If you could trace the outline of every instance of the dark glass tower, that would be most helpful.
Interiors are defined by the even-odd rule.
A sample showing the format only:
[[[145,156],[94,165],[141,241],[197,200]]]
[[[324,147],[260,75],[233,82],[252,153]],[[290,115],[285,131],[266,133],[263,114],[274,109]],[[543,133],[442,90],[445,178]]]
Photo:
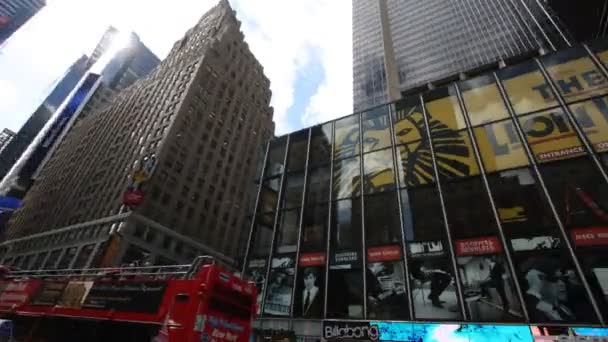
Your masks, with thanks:
[[[491,67],[514,58],[551,50],[571,44],[567,34],[541,2],[533,0],[486,1],[444,0],[418,1],[414,0],[353,0],[353,70],[354,82],[353,93],[355,111],[400,98],[402,92],[434,83],[459,78],[461,73]]]
[[[43,0],[0,0],[0,45],[6,40],[41,9],[47,3]]]

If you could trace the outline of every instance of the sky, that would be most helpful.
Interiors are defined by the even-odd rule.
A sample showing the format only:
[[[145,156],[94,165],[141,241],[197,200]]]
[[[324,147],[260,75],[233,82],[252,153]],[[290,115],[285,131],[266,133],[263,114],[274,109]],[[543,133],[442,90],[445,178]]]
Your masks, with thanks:
[[[264,67],[265,75],[270,78],[277,136],[352,113],[352,43],[351,0],[230,0],[242,24],[241,28],[252,51]],[[174,42],[182,37],[186,30],[193,26],[204,13],[215,4],[217,0],[47,0],[48,5],[11,37],[0,49],[0,127],[17,131],[51,90],[54,83],[79,56],[90,54],[108,26],[112,25],[123,32],[135,32],[148,47],[162,59],[166,56]]]

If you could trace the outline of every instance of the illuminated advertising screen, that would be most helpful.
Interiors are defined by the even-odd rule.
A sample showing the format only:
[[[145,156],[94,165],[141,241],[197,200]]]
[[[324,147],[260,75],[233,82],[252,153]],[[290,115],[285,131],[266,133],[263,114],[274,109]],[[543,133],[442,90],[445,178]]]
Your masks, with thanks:
[[[34,174],[45,158],[47,154],[53,147],[55,143],[59,140],[69,123],[76,114],[78,110],[93,90],[100,76],[96,74],[89,73],[84,80],[70,98],[67,103],[63,108],[60,114],[56,116],[51,126],[47,131],[45,135],[36,148],[32,153],[23,167],[20,172],[20,177],[29,178]]]

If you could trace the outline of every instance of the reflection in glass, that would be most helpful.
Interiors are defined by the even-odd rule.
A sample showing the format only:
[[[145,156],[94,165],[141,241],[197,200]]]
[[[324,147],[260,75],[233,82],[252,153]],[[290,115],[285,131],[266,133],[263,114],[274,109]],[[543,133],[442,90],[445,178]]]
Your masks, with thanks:
[[[585,150],[565,114],[561,109],[557,108],[552,110],[524,116],[519,118],[522,129],[538,162],[545,162],[570,158],[586,154]]]
[[[293,174],[286,174],[284,182],[284,187],[282,203],[282,208],[289,208],[300,207],[301,205],[303,189],[304,175],[303,173],[297,173]]]
[[[328,123],[323,125],[317,126],[311,128],[311,141],[309,161],[309,166],[314,166],[320,164],[329,162],[331,158],[332,125],[332,123]]]
[[[328,282],[327,313],[328,318],[363,318],[363,276],[361,268],[357,269],[344,269],[330,270]]]
[[[302,232],[301,243],[301,250],[304,252],[319,252],[325,250],[325,238],[327,230],[329,209],[327,203],[323,204],[311,205],[304,208],[304,212]]]
[[[401,241],[400,225],[397,199],[395,191],[386,193],[378,194],[365,197],[365,220],[366,242],[367,246],[376,246],[385,244],[396,243]]]
[[[541,59],[563,98],[567,103],[593,96],[605,94],[608,90],[608,82],[601,72],[595,65],[584,49],[577,47],[544,56]]]
[[[343,200],[334,202],[332,209],[333,213],[332,215],[331,246],[333,250],[350,249],[355,249],[359,250],[361,247],[361,219],[361,202],[359,197],[354,199]]]
[[[260,193],[258,211],[261,212],[266,212],[275,211],[277,206],[279,187],[280,181],[280,177],[276,177],[271,179],[264,181]]]
[[[496,222],[488,200],[488,196],[480,177],[475,177],[462,180],[445,182],[441,183],[447,214],[447,219],[454,239],[461,239],[473,237],[493,235],[497,234]]]
[[[393,168],[393,163],[392,148],[365,154],[363,163],[364,167],[364,185],[365,193],[373,193],[386,191],[394,189],[394,181],[395,183]]]
[[[284,161],[286,149],[287,135],[282,137],[271,141],[264,173],[264,178],[271,176],[279,174],[284,171]]]
[[[308,139],[308,130],[304,130],[299,132],[291,134],[290,139],[288,156],[287,165],[287,171],[289,172],[302,170],[305,168],[307,151]]]
[[[570,109],[575,119],[584,132],[591,143],[595,151],[599,153],[608,151],[608,97],[603,97],[601,98],[596,98],[589,101],[579,103],[570,105]]]
[[[299,222],[299,209],[294,209],[292,210],[287,210],[280,213],[279,225],[277,233],[276,252],[281,253],[296,252],[297,237]]]
[[[554,95],[534,60],[502,69],[497,72],[498,75],[503,84],[509,100],[513,107],[515,113],[519,115],[552,107],[557,105]]]
[[[432,160],[432,156],[428,140],[398,146],[397,164],[398,168],[398,176],[401,187],[409,186],[410,187],[427,184],[434,182],[434,173]]]
[[[404,233],[406,241],[428,241],[443,240],[445,236],[445,227],[442,215],[442,210],[440,205],[438,192],[434,186],[419,187],[401,190],[401,197],[402,211],[404,226]]]
[[[309,171],[307,180],[308,186],[306,197],[306,203],[320,203],[329,201],[330,180],[330,175],[331,175],[329,166],[326,165],[313,169]]]
[[[250,253],[252,257],[267,256],[270,254],[270,245],[272,240],[273,228],[274,213],[267,213],[269,214],[259,215],[255,224],[253,234],[251,249]]]
[[[384,148],[391,145],[391,141],[388,115],[389,111],[389,106],[382,106],[363,113],[362,115],[363,147],[363,152],[368,152]]]
[[[403,144],[422,140],[426,140],[425,126],[423,113],[420,102],[417,98],[401,100],[395,104],[395,112],[393,115],[393,119],[396,144]]]
[[[359,130],[359,115],[353,115],[339,120],[335,122],[335,136],[334,159],[338,159],[355,156],[360,153]]]
[[[338,199],[361,195],[361,190],[360,165],[360,160],[359,156],[354,158],[346,159],[334,162],[333,193],[333,198]]]
[[[475,126],[488,122],[500,120],[508,117],[508,113],[497,86],[495,83],[494,77],[490,74],[481,76],[470,80],[464,81],[459,84],[463,97],[464,102],[472,125]]]
[[[487,173],[528,165],[528,160],[518,135],[511,120],[506,120],[480,127],[475,127],[473,131],[476,138],[479,150],[485,169]]]

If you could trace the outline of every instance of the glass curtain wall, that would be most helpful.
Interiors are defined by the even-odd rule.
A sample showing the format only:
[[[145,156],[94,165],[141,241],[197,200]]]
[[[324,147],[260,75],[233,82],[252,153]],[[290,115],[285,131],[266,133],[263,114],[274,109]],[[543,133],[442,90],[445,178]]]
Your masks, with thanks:
[[[564,50],[440,88],[272,140],[268,145],[254,213],[251,217],[251,235],[243,271],[259,284],[261,312],[265,317],[326,318],[344,319],[520,322],[543,323],[598,323],[608,318],[608,84],[608,42],[599,42]]]

